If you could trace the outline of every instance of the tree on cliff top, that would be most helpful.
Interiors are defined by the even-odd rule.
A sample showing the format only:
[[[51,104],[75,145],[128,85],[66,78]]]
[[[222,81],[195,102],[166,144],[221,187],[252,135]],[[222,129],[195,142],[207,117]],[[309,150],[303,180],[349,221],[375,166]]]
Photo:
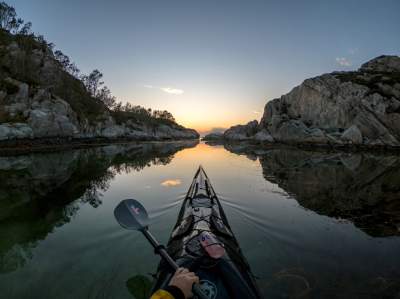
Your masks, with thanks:
[[[14,8],[15,7],[10,6],[6,3],[4,2],[0,2],[0,28],[1,28],[13,34],[23,34],[25,35],[30,33],[31,25],[33,25],[29,22],[25,23],[21,18],[17,18],[17,14]]]

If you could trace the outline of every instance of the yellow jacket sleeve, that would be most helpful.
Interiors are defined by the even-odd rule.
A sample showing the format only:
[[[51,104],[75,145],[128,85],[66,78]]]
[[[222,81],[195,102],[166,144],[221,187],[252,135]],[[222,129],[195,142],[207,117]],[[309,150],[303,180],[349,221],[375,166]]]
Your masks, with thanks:
[[[175,299],[172,294],[165,290],[161,289],[157,291],[151,296],[151,298],[149,299]]]

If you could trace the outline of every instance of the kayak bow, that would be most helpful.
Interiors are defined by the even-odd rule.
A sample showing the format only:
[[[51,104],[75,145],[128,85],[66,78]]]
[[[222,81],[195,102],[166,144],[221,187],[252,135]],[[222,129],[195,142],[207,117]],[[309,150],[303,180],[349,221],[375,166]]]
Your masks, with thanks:
[[[203,168],[200,166],[195,175],[192,183],[184,200],[176,223],[167,246],[167,251],[180,267],[185,267],[199,275],[201,288],[212,299],[239,298],[243,299],[250,298],[261,298],[258,288],[249,266],[241,251],[237,241],[230,227],[220,202]],[[168,285],[174,271],[166,262],[161,261],[159,265],[155,283],[153,287],[154,291]]]

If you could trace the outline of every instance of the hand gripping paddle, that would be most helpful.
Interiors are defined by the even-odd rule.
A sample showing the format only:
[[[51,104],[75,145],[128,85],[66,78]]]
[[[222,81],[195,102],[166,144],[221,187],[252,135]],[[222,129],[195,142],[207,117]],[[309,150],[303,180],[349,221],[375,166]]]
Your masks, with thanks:
[[[176,271],[179,267],[176,263],[170,256],[167,252],[164,246],[160,245],[153,235],[148,231],[149,220],[147,212],[143,206],[139,202],[134,199],[125,199],[118,204],[114,211],[114,215],[116,219],[121,226],[126,229],[133,230],[137,230],[143,233],[146,238],[151,244],[157,253]],[[193,284],[193,293],[201,299],[209,299],[207,295],[202,291],[199,284]]]

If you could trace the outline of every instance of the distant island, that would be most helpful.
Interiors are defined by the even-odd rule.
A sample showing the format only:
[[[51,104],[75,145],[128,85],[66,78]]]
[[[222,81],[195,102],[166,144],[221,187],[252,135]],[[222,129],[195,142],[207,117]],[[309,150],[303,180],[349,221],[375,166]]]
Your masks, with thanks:
[[[214,133],[205,136],[203,140],[231,142],[245,141],[263,144],[282,144],[320,146],[345,147],[389,148],[400,149],[400,56],[379,56],[363,64],[358,71],[346,72],[334,72],[306,80],[286,95],[268,102],[265,106],[263,117],[260,122],[254,120],[245,125],[238,125],[230,128],[223,133]]]
[[[54,45],[46,41],[43,36],[35,34],[31,31],[31,24],[18,18],[14,8],[1,1],[0,28],[0,144],[4,145],[11,144],[43,144],[43,140],[49,143],[62,143],[83,140],[95,140],[110,141],[123,139],[128,140],[157,140],[198,139],[199,135],[195,130],[185,128],[177,123],[170,112],[148,109],[128,103],[124,105],[115,98],[101,80],[103,75],[100,71],[96,70],[87,75],[82,74],[70,58],[59,50],[54,50]]]

